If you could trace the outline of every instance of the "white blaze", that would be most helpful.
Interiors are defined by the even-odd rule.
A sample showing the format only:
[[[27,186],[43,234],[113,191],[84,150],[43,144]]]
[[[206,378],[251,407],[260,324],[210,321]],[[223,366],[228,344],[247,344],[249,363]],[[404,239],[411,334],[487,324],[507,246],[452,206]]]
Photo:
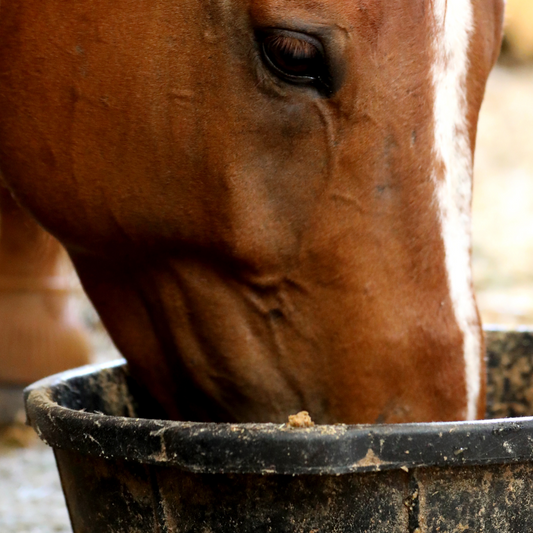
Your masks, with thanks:
[[[436,33],[434,38],[435,60],[432,71],[435,93],[434,113],[435,129],[435,140],[434,149],[443,167],[443,176],[437,169],[434,174],[441,225],[441,230],[445,248],[447,273],[451,299],[458,324],[464,335],[464,351],[468,405],[465,415],[468,420],[476,418],[481,382],[480,340],[477,328],[477,316],[472,287],[470,256],[471,244],[471,221],[472,161],[466,117],[467,107],[467,92],[466,83],[469,64],[468,55],[470,39],[473,32],[473,9],[471,0],[433,0]]]

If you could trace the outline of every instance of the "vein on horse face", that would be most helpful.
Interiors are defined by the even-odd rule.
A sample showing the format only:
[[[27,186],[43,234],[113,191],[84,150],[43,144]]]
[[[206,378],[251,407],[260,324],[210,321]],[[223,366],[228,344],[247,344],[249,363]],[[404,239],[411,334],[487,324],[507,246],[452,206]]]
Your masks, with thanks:
[[[434,109],[434,148],[440,164],[434,171],[433,177],[436,185],[436,196],[440,212],[441,230],[445,248],[449,290],[458,324],[464,336],[464,351],[467,393],[466,419],[475,419],[481,387],[481,370],[480,353],[481,343],[478,318],[473,294],[470,265],[471,241],[471,227],[470,212],[472,188],[472,159],[467,120],[467,75],[469,67],[469,50],[473,29],[473,8],[471,0],[435,0],[433,5],[436,31],[434,42],[435,57],[432,71],[435,94]]]

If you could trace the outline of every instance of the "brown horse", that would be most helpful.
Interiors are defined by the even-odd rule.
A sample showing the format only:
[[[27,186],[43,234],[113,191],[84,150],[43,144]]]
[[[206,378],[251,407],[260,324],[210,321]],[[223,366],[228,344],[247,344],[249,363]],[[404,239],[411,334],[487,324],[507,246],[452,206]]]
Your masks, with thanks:
[[[0,3],[0,164],[5,181],[23,206],[66,246],[88,293],[118,348],[128,360],[133,373],[172,419],[226,421],[284,421],[289,414],[306,408],[317,422],[391,422],[472,419],[484,413],[483,345],[470,272],[470,221],[471,179],[477,119],[486,80],[499,51],[504,0],[119,0],[113,1],[5,0]]]

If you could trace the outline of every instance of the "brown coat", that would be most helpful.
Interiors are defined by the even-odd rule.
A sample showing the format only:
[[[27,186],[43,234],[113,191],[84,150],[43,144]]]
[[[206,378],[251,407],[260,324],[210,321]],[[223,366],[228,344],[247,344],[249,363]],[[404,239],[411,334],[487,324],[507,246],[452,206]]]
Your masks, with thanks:
[[[499,50],[503,0],[118,0],[114,1],[4,0],[0,4],[0,167],[10,188],[39,221],[66,246],[84,286],[135,375],[173,419],[283,422],[288,415],[306,408],[318,423],[445,420],[472,417],[469,401],[480,416],[483,412],[483,372],[481,335],[470,283],[468,215],[445,200],[460,194],[467,205],[477,118],[486,79]],[[454,275],[446,247],[454,247],[455,230],[463,267]],[[465,176],[454,176],[444,139],[449,144]],[[461,178],[465,192],[439,186]],[[462,223],[446,233],[447,219]],[[465,356],[467,333],[474,348]]]

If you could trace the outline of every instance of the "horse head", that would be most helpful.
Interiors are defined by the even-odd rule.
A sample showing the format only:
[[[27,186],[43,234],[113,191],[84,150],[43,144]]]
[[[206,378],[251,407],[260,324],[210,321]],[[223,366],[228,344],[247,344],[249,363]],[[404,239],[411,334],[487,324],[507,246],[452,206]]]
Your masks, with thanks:
[[[284,421],[287,415],[306,408],[317,422],[392,422],[471,419],[484,414],[483,342],[470,271],[470,207],[477,118],[486,81],[500,49],[503,0],[181,0],[64,1],[8,0],[0,4],[0,165],[6,182],[21,203],[67,248],[86,290],[118,348],[128,360],[132,373],[171,418],[222,421]]]

